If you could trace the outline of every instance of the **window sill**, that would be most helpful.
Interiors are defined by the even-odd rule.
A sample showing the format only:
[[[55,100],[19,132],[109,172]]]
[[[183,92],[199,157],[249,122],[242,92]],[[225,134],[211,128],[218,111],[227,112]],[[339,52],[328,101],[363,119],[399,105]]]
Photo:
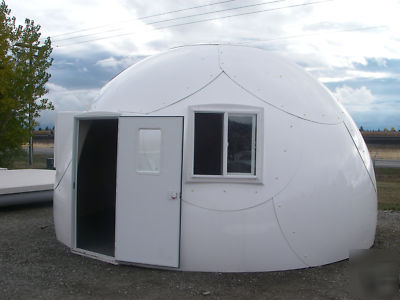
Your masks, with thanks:
[[[236,174],[232,175],[192,175],[188,177],[187,182],[195,183],[196,182],[217,183],[239,183],[258,184],[262,184],[261,178],[259,176],[249,175],[241,175]]]

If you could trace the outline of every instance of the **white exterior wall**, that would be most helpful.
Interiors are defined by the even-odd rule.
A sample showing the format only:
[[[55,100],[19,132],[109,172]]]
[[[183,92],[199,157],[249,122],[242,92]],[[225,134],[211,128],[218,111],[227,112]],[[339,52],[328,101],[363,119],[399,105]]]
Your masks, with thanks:
[[[348,114],[321,85],[297,67],[257,49],[242,47],[209,45],[179,48],[145,60],[125,71],[105,87],[100,97],[93,105],[91,111],[119,112],[124,115],[169,116],[184,116],[184,128],[181,242],[181,269],[195,271],[259,271],[282,270],[321,265],[348,258],[351,248],[369,248],[373,243],[375,235],[377,204],[375,179],[368,152],[360,134]],[[211,182],[194,182],[190,180],[193,152],[191,147],[192,127],[191,107],[210,104],[231,107],[238,105],[260,108],[263,112],[263,127],[258,129],[263,137],[262,183]],[[55,208],[55,215],[61,212]]]

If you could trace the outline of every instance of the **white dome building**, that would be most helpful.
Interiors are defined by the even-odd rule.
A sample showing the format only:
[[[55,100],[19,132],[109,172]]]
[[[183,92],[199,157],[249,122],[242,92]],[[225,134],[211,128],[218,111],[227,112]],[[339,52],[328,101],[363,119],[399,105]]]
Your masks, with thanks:
[[[227,45],[196,45],[177,48],[148,58],[130,67],[107,84],[87,113],[58,113],[56,127],[56,183],[54,197],[54,216],[57,238],[76,253],[119,264],[132,264],[189,271],[245,272],[284,270],[323,265],[348,258],[350,249],[366,249],[372,246],[375,234],[377,211],[377,200],[375,176],[367,148],[356,126],[346,111],[321,84],[297,66],[260,49]]]

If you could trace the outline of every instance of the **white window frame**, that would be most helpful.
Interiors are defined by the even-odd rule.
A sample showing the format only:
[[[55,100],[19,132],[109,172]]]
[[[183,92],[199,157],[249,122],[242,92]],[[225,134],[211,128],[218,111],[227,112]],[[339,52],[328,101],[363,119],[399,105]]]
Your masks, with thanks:
[[[189,107],[189,145],[188,150],[190,157],[187,156],[189,163],[187,174],[187,182],[222,182],[255,183],[262,184],[263,148],[264,143],[263,138],[264,131],[263,128],[263,108],[250,106],[240,105],[212,104],[214,105],[201,105]],[[224,114],[223,137],[223,175],[206,175],[194,174],[194,144],[195,134],[194,130],[195,118],[195,113],[220,113]],[[255,170],[255,174],[251,173],[228,173],[227,169],[228,165],[228,116],[230,115],[242,116],[255,115],[256,117],[255,128],[253,125],[253,131],[254,131],[252,145],[252,157],[253,159],[255,154],[255,162],[252,158],[252,164],[255,163],[252,167],[252,171]]]

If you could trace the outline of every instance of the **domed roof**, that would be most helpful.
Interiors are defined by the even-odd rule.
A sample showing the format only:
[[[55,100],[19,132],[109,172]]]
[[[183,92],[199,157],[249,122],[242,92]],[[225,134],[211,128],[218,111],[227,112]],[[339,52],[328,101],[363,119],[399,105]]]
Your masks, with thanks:
[[[148,114],[186,98],[205,88],[222,74],[228,76],[230,80],[251,95],[268,105],[300,118],[320,123],[335,124],[342,121],[342,111],[325,87],[296,65],[266,51],[260,49],[242,46],[224,45],[195,45],[176,48],[148,58],[128,68],[108,83],[103,89],[99,97],[94,103],[90,110],[95,111],[109,111],[130,112]]]

